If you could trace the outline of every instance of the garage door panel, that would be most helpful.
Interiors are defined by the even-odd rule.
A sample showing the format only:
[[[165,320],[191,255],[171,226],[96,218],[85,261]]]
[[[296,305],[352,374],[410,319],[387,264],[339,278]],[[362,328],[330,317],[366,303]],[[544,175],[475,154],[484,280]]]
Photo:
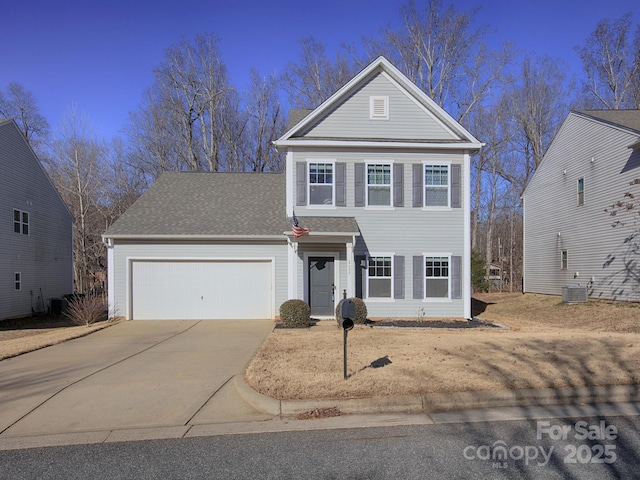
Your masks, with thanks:
[[[226,319],[245,318],[250,319],[271,318],[273,297],[272,276],[272,265],[270,261],[133,261],[131,275],[132,319]]]

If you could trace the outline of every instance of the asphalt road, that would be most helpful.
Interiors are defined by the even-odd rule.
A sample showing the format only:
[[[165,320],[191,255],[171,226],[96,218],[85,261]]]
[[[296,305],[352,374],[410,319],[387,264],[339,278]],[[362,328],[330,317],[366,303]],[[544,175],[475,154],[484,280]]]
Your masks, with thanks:
[[[610,417],[462,423],[393,427],[357,428],[333,430],[229,435],[193,438],[0,451],[0,479],[30,479],[263,479],[536,479],[640,479],[640,416],[609,416]]]

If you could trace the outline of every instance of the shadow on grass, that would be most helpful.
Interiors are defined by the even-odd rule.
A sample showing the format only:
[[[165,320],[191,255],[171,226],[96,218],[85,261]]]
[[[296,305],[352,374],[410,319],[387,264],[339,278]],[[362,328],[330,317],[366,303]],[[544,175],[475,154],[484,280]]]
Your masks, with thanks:
[[[34,316],[12,319],[0,320],[0,331],[24,330],[35,329],[41,329],[62,328],[76,326],[78,325],[65,315],[34,315]]]
[[[472,317],[476,317],[480,315],[486,310],[488,305],[492,305],[494,303],[488,303],[472,297],[471,300],[471,305]]]

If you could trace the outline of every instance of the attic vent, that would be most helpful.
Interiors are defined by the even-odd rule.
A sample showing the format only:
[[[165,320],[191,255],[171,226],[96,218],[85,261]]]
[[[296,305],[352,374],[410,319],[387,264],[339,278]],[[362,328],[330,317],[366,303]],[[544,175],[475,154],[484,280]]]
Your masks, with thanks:
[[[562,298],[563,302],[568,303],[583,303],[588,301],[587,286],[576,285],[567,285],[562,288]]]
[[[370,119],[385,119],[385,120],[389,118],[389,96],[370,96]]]

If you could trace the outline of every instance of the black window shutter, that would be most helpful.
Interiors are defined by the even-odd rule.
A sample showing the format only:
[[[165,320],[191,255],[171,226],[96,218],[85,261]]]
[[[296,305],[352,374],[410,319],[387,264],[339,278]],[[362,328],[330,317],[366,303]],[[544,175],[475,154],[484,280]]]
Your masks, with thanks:
[[[423,257],[421,256],[413,256],[413,299],[420,299],[424,298],[424,279],[425,271]]]
[[[451,204],[452,208],[461,208],[461,196],[462,192],[461,183],[462,185],[461,176],[461,165],[457,164],[453,164],[451,167]]]
[[[462,256],[451,256],[451,280],[452,290],[451,295],[453,299],[458,299],[462,298],[461,265]]]
[[[393,197],[394,195],[393,204],[396,207],[402,207],[404,204],[403,199],[404,201],[404,187],[403,164],[393,164],[393,176],[394,180],[393,185]]]
[[[307,182],[306,167],[306,162],[296,162],[296,172],[297,198],[296,205],[301,206],[306,205]]]
[[[394,298],[399,299],[404,299],[405,297],[404,291],[405,279],[405,260],[404,256],[399,256],[395,255],[393,259],[394,265]]]
[[[355,163],[354,166],[354,176],[355,180],[354,189],[354,202],[356,207],[363,207],[365,200],[365,163]]]
[[[335,179],[336,185],[335,184],[336,194],[336,206],[346,206],[346,163],[340,162],[342,163],[336,163],[336,175]]]
[[[413,201],[413,207],[423,207],[423,182],[424,168],[422,164],[413,164],[413,177],[412,181]]]
[[[364,298],[364,292],[366,291],[364,283],[366,280],[366,256],[362,255],[355,255],[355,283],[355,296],[358,298]]]

